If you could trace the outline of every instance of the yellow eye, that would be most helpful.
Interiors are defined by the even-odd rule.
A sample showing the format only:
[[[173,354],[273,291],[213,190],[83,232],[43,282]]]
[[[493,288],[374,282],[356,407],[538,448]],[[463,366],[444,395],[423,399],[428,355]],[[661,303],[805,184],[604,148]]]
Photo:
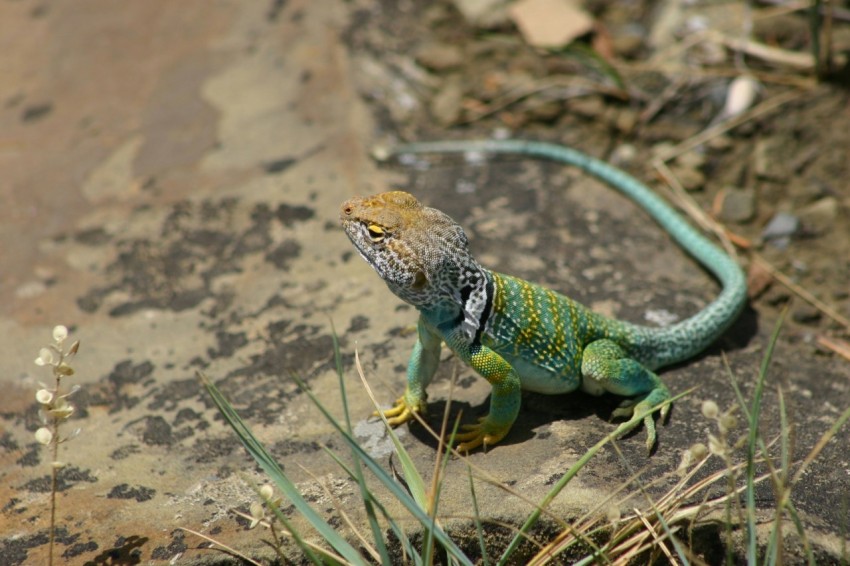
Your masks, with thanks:
[[[370,224],[367,228],[368,233],[373,243],[377,243],[383,241],[385,234],[384,230],[379,226],[374,224]]]

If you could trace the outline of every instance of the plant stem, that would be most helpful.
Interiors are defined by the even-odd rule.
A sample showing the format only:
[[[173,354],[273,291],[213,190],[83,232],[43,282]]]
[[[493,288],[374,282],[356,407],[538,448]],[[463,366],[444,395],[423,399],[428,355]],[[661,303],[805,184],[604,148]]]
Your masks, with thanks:
[[[55,533],[56,505],[56,496],[58,484],[58,476],[59,468],[55,465],[58,460],[59,436],[59,419],[54,416],[52,419],[52,455],[51,468],[52,472],[51,487],[51,508],[49,534],[49,554],[48,565],[53,566]],[[54,371],[56,381],[54,392],[54,399],[58,398],[60,386],[60,376],[58,372]]]

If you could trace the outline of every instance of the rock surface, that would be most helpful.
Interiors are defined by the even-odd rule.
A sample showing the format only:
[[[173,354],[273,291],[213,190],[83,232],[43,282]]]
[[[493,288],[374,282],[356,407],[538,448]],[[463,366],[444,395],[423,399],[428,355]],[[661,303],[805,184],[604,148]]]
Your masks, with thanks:
[[[228,559],[182,528],[201,532],[254,557],[271,558],[260,532],[232,514],[257,499],[247,481],[264,481],[211,404],[194,375],[201,369],[215,381],[317,509],[339,525],[336,506],[359,509],[358,489],[322,449],[325,445],[345,455],[344,445],[289,376],[303,378],[336,415],[343,415],[333,361],[332,320],[341,340],[350,405],[359,441],[389,469],[390,444],[382,428],[366,417],[373,409],[352,367],[355,346],[379,400],[388,403],[401,392],[415,314],[395,298],[357,255],[337,225],[337,206],[351,194],[377,192],[399,183],[463,223],[484,263],[551,286],[614,315],[639,323],[648,311],[688,317],[717,293],[714,283],[631,205],[595,182],[556,166],[507,160],[432,167],[424,160],[410,173],[376,168],[368,156],[389,106],[403,107],[410,116],[426,106],[410,100],[409,84],[381,68],[363,82],[366,60],[354,34],[393,5],[297,0],[265,3],[145,0],[84,0],[73,3],[4,2],[0,10],[0,178],[0,257],[0,346],[2,398],[0,402],[0,564],[45,564],[49,511],[49,456],[35,441],[38,384],[51,376],[32,362],[55,324],[66,324],[81,346],[70,382],[80,384],[70,425],[83,431],[62,447],[58,503],[58,554],[63,564],[138,563],[201,564]],[[605,449],[552,504],[553,513],[571,519],[591,509],[639,469],[646,484],[661,477],[668,488],[683,451],[715,430],[699,409],[708,398],[726,410],[736,402],[720,351],[749,396],[774,319],[749,310],[724,339],[702,357],[662,373],[672,390],[700,389],[677,403],[653,458],[645,458],[642,432]],[[530,500],[539,500],[576,459],[614,427],[606,420],[620,399],[527,395],[518,423],[504,443],[470,460]],[[780,340],[765,396],[764,431],[769,439],[779,433],[777,388],[781,384],[795,424],[796,458],[802,458],[850,402],[849,367],[836,357],[816,356],[810,338],[818,316],[807,316],[804,331],[792,330]],[[850,491],[847,436],[844,432],[829,444],[793,492],[819,556],[838,557],[847,520],[837,502]],[[526,502],[484,482],[475,484],[481,515],[519,525],[531,509]],[[447,517],[469,517],[467,464],[452,459],[439,510]],[[468,420],[486,409],[488,386],[461,367],[451,406]],[[419,425],[398,430],[425,475],[433,468],[436,444]],[[454,361],[446,361],[430,391],[432,425],[437,427],[449,393]],[[758,498],[766,519],[773,517],[772,490],[765,484]],[[382,102],[383,93],[402,93],[405,97]],[[608,139],[604,127],[589,140]],[[758,176],[776,171],[762,164]]]

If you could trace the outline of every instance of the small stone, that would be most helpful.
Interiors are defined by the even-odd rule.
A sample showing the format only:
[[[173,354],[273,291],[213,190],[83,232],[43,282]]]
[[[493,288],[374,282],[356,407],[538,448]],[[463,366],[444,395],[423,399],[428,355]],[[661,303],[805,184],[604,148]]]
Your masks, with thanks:
[[[563,114],[563,105],[561,101],[557,100],[537,100],[528,102],[529,108],[527,113],[530,120],[547,123],[555,120]]]
[[[633,110],[629,108],[624,108],[619,110],[614,121],[614,125],[618,131],[628,135],[633,132],[639,120],[638,114]]]
[[[633,144],[625,143],[615,147],[608,160],[614,165],[621,168],[628,168],[634,161],[638,154],[637,149]]]
[[[756,142],[753,152],[753,166],[755,174],[760,178],[782,181],[790,177],[791,173],[788,163],[778,157],[781,146],[782,140],[772,139],[761,139]]]
[[[743,223],[752,219],[755,213],[755,191],[751,188],[740,189],[733,187],[726,187],[721,190],[719,197],[719,210],[717,210],[717,216],[722,220],[726,222]]]
[[[779,286],[773,286],[764,296],[764,301],[768,304],[775,307],[786,304],[791,298],[791,294],[785,287]]]
[[[444,71],[454,69],[458,67],[462,64],[464,59],[462,50],[458,46],[442,43],[435,42],[424,45],[417,50],[415,57],[418,62],[425,67],[435,71]]]
[[[627,28],[617,33],[613,33],[611,39],[614,52],[622,57],[629,58],[634,58],[638,56],[641,49],[643,49],[646,30],[636,24]]]
[[[444,84],[431,101],[430,108],[432,114],[439,124],[444,125],[450,125],[457,122],[461,114],[462,109],[461,105],[463,97],[463,86],[459,76],[453,76],[446,80]]]
[[[47,289],[47,285],[41,281],[34,280],[24,283],[15,289],[15,297],[22,299],[28,299],[36,297],[44,293]]]
[[[793,236],[799,230],[800,222],[798,217],[792,214],[784,212],[778,212],[763,229],[761,236],[764,240],[770,240],[774,241],[782,240],[786,240]]]
[[[800,219],[809,231],[819,234],[827,232],[833,225],[838,214],[839,203],[837,199],[833,197],[824,197],[801,210],[799,214]]]
[[[748,74],[744,74],[733,79],[728,85],[725,104],[720,116],[720,120],[726,120],[738,116],[753,106],[761,90],[761,85],[755,78]]]
[[[671,170],[685,190],[691,192],[699,190],[705,185],[705,176],[700,170],[693,168],[674,165]]]
[[[722,151],[728,150],[732,147],[734,143],[730,135],[725,134],[717,136],[708,141],[707,147],[713,150]]]
[[[817,309],[810,305],[806,304],[795,308],[792,314],[792,318],[795,322],[803,324],[813,324],[818,322],[822,317],[822,313]]]
[[[676,157],[676,163],[682,167],[695,169],[702,168],[705,164],[706,158],[703,152],[695,151],[689,151]]]
[[[453,0],[454,5],[464,18],[468,24],[481,29],[494,29],[506,26],[510,20],[508,14],[507,7],[512,3],[511,0]]]
[[[815,179],[806,178],[802,178],[798,176],[792,176],[788,182],[787,191],[791,199],[794,206],[803,206],[808,205],[828,195],[828,189],[825,184]]]
[[[662,141],[652,146],[651,152],[653,157],[657,158],[668,155],[677,145],[669,141]]]
[[[592,95],[590,96],[575,98],[569,101],[569,109],[570,113],[580,116],[590,118],[600,117],[604,113],[606,106],[601,96]]]

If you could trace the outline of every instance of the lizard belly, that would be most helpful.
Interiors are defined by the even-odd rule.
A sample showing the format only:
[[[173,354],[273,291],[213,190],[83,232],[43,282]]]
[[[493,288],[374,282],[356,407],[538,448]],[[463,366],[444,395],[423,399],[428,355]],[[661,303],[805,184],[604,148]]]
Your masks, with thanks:
[[[577,390],[581,385],[581,378],[578,373],[573,372],[566,368],[557,370],[539,365],[519,357],[504,356],[520,377],[522,390],[545,394],[556,394],[567,393]]]

